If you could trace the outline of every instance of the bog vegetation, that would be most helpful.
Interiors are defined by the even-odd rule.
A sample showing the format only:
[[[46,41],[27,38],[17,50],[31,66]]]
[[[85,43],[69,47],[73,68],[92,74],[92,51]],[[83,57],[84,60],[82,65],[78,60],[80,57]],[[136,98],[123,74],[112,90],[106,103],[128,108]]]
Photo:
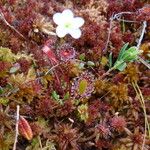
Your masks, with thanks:
[[[101,150],[150,150],[150,145],[150,60],[150,0],[51,0],[0,0],[0,150]]]

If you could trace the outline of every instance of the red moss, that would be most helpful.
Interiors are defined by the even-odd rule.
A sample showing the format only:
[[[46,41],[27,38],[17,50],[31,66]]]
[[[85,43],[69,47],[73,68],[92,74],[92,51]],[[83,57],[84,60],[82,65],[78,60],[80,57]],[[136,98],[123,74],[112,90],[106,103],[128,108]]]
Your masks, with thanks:
[[[122,31],[121,33],[120,25],[117,23],[116,23],[114,28],[112,30],[110,38],[111,44],[113,47],[112,51],[114,56],[118,56],[118,52],[119,53],[121,48],[123,44]]]
[[[109,149],[111,149],[112,145],[110,141],[102,139],[98,140],[96,143],[96,147],[100,149],[104,148]]]
[[[43,130],[36,122],[34,122],[30,124],[31,128],[33,132],[33,136],[37,136],[41,134]]]
[[[140,146],[143,142],[143,137],[142,133],[136,133],[132,135],[131,138],[134,144],[139,144]]]
[[[79,137],[78,130],[76,128],[72,128],[72,126],[67,124],[58,124],[54,126],[56,127],[55,128],[56,136],[57,134],[56,140],[59,146],[59,149],[64,150],[70,149],[74,149],[78,150],[78,146],[77,141]]]
[[[107,29],[106,25],[104,24],[106,23],[101,23],[103,24],[99,25],[95,22],[89,21],[87,19],[87,24],[84,25],[83,34],[80,39],[80,40],[75,41],[74,44],[76,48],[76,49],[81,51],[82,50],[86,53],[86,57],[89,57],[90,60],[96,59],[96,60],[101,57],[102,51],[105,47],[105,44],[107,43],[103,42],[107,39],[107,34],[106,32],[102,32],[102,31],[106,31]],[[88,50],[89,48],[91,51],[90,53]]]
[[[64,104],[63,103],[63,107],[62,105],[61,107],[57,109],[56,114],[57,116],[61,117],[66,116],[72,112],[75,108],[73,105],[73,101],[69,100],[66,100]]]
[[[145,21],[143,20],[150,22],[150,16],[149,18],[150,14],[150,4],[148,4],[142,7],[143,8],[138,9],[138,12],[137,19],[141,21]]]
[[[100,116],[100,111],[99,113],[100,109],[100,101],[98,100],[93,101],[90,105],[89,104],[88,111],[89,117],[87,123],[89,125],[93,122]]]
[[[28,81],[27,86],[31,86],[33,91],[38,94],[40,94],[40,93],[42,90],[42,86],[38,80],[34,80],[29,82]]]
[[[150,88],[146,87],[148,88],[145,87],[145,89],[143,86],[142,90],[142,94],[145,96],[150,96]]]
[[[108,10],[108,16],[109,18],[114,14],[125,11],[135,12],[137,9],[142,7],[143,5],[144,4],[140,1],[136,0],[126,0],[122,1],[114,0],[108,0],[109,5]],[[131,14],[129,17],[133,17]]]
[[[129,30],[123,34],[123,40],[125,43],[129,43],[128,42],[132,44],[135,40],[135,38],[133,34],[133,33]]]
[[[23,105],[21,110],[20,111],[21,114],[24,115],[30,116],[30,117],[34,115],[35,112],[34,111],[32,107],[28,105],[24,104],[26,105]]]
[[[35,106],[36,110],[36,114],[38,114],[38,116],[43,116],[47,118],[48,118],[54,115],[54,110],[57,106],[57,103],[54,101],[46,97],[45,97],[43,98],[42,98],[38,100],[37,101],[36,108]]]
[[[89,4],[91,0],[83,0],[77,1],[79,0],[73,0],[73,3],[78,6],[80,6],[78,7],[84,6]]]
[[[21,72],[27,73],[31,65],[31,63],[25,59],[21,58],[23,59],[20,59],[17,61],[20,65]]]
[[[111,127],[115,130],[119,132],[124,130],[124,128],[125,128],[127,123],[126,122],[124,118],[124,117],[119,116],[115,116],[111,119],[110,123]]]
[[[10,68],[11,64],[7,62],[0,61],[0,72],[4,72],[8,70]]]
[[[104,122],[101,123],[96,126],[96,130],[98,134],[99,133],[101,137],[106,138],[104,139],[108,139],[111,135],[111,132],[109,126]]]
[[[7,83],[7,78],[5,77],[0,77],[0,85],[1,87],[5,87]]]
[[[113,78],[113,82],[116,84],[118,84],[122,82],[123,82],[124,78],[124,75],[122,74],[116,74]]]
[[[14,53],[16,53],[20,51],[22,46],[22,41],[20,41],[17,37],[11,36],[10,39],[9,43],[12,51]]]

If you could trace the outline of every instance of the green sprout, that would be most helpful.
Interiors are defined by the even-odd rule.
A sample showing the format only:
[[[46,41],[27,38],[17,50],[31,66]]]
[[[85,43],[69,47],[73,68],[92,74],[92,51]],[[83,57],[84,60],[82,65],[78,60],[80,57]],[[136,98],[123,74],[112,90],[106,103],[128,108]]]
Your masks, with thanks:
[[[113,59],[112,61],[113,57],[111,52],[109,55],[109,65],[108,65],[110,69],[100,77],[102,78],[109,74],[112,70],[116,70],[116,69],[120,71],[122,71],[127,67],[127,63],[130,62],[132,62],[140,59],[139,55],[143,52],[140,50],[135,46],[133,46],[127,49],[127,48],[129,44],[130,43],[126,43],[121,49],[117,59],[113,65]]]
[[[116,61],[114,64],[113,68],[116,69],[120,70],[118,71],[123,71],[126,67],[127,66],[127,62],[132,62],[137,60],[139,55],[140,53],[141,55],[141,53],[140,49],[139,51],[137,47],[133,46],[128,49],[127,48],[129,44],[128,42],[127,44],[125,44],[122,48]]]
[[[69,93],[68,91],[64,96],[62,100],[60,97],[60,95],[58,95],[56,91],[53,91],[52,94],[53,99],[59,103],[60,105],[64,105],[64,101],[68,99],[69,99],[70,96]]]
[[[78,106],[78,113],[81,120],[85,122],[87,121],[89,117],[88,112],[88,104],[80,104],[82,105]]]
[[[128,49],[127,48],[129,44],[130,43],[126,43],[122,48],[115,63],[114,64],[112,68],[112,53],[110,53],[109,58],[109,65],[111,68],[111,70],[118,69],[116,70],[122,71],[126,68],[127,64],[127,62],[131,62],[136,61],[141,53],[140,49],[139,51],[137,47],[133,46]]]

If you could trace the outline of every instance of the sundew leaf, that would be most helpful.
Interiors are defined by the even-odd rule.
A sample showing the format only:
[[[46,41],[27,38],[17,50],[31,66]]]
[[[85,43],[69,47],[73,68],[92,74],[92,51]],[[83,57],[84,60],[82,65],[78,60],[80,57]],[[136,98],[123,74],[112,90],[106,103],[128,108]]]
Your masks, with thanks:
[[[84,79],[80,81],[79,86],[79,94],[83,94],[85,92],[88,85],[88,83],[86,79]]]
[[[119,55],[118,54],[118,59],[116,60],[120,60],[125,52],[129,44],[130,43],[126,43],[121,49]]]

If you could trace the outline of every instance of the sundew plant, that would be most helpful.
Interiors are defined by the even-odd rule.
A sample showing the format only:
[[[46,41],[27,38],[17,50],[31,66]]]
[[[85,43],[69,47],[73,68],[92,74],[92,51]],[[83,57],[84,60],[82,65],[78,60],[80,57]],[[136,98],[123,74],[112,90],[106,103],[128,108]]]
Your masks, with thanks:
[[[0,150],[150,150],[150,56],[150,0],[51,0],[0,0]]]

